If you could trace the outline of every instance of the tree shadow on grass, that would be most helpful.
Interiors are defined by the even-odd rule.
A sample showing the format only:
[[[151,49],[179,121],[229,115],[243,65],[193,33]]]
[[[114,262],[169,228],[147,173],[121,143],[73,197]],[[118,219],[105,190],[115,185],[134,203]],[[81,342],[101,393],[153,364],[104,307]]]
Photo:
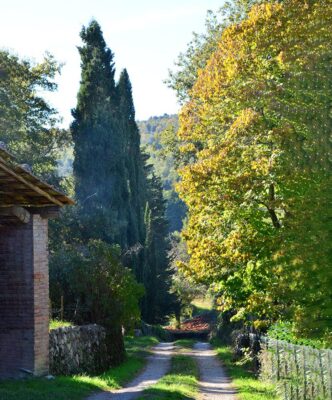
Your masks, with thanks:
[[[117,389],[127,382],[140,371],[145,364],[145,359],[134,354],[129,356],[124,363],[117,367],[113,367],[101,375],[93,377],[81,375],[73,376],[59,376],[51,380],[44,378],[34,378],[18,380],[12,380],[0,381],[0,400],[80,400],[84,399],[89,395],[94,392],[111,389]]]
[[[167,389],[151,388],[146,391],[143,395],[138,398],[138,400],[195,400],[196,396],[188,396],[184,394],[177,390]]]
[[[86,377],[58,377],[53,380],[48,380],[45,378],[33,378],[21,380],[12,380],[0,381],[0,400],[81,400],[88,396],[91,393],[101,389],[97,382],[88,382]]]

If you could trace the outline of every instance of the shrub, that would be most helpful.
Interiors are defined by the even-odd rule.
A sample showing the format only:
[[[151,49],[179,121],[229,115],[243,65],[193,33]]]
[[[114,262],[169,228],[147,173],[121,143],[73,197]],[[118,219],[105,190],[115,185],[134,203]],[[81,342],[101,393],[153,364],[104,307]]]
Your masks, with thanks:
[[[60,294],[64,295],[65,304],[64,311],[65,318],[80,323],[98,323],[106,328],[110,355],[110,363],[114,365],[122,361],[124,354],[124,348],[122,334],[122,326],[131,329],[140,316],[139,301],[144,292],[143,286],[137,283],[131,271],[123,266],[120,260],[120,248],[114,245],[110,245],[98,240],[90,240],[87,245],[69,245],[54,253],[50,260],[50,294],[53,305],[59,305]]]

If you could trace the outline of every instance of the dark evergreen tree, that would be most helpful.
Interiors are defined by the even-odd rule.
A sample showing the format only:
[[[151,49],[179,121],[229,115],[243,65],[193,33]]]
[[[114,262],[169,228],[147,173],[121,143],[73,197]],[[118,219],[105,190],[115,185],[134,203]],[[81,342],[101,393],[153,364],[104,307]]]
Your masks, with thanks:
[[[168,224],[165,216],[166,206],[166,202],[163,197],[162,187],[162,183],[160,178],[156,176],[149,165],[145,168],[150,172],[147,181],[147,196],[148,200],[146,204],[145,213],[146,238],[145,245],[145,256],[143,274],[143,282],[146,290],[146,294],[143,300],[142,313],[143,319],[151,323],[162,322],[165,317],[172,309],[175,304],[174,296],[169,293],[171,284],[171,272],[169,268],[169,261],[168,256],[169,246],[169,242],[167,238],[168,232]]]
[[[127,244],[127,219],[128,191],[124,158],[125,144],[117,112],[117,100],[114,76],[113,54],[104,41],[100,26],[96,21],[92,21],[88,27],[82,29],[81,36],[84,46],[79,48],[81,59],[82,74],[76,109],[73,112],[74,121],[71,127],[75,149],[75,158],[73,166],[75,181],[76,198],[81,209],[83,238],[87,239],[94,238],[105,240],[106,242],[119,244],[124,248]]]
[[[143,248],[145,237],[144,221],[143,216],[146,193],[146,189],[143,165],[140,148],[140,134],[135,119],[135,111],[132,94],[132,86],[126,69],[122,71],[117,87],[117,91],[119,103],[119,116],[121,123],[121,132],[124,143],[124,158],[128,191],[129,197],[127,208],[127,243],[128,247],[125,252],[125,257],[126,263],[134,269],[138,278],[140,278],[143,261]]]
[[[122,71],[118,84],[115,84],[113,54],[104,41],[101,29],[96,21],[92,21],[88,27],[82,29],[81,35],[84,45],[79,50],[81,57],[82,77],[77,106],[73,113],[75,119],[71,128],[75,146],[74,172],[76,195],[78,203],[78,219],[83,242],[93,239],[102,240],[110,244],[119,244],[122,250],[122,262],[134,270],[138,281],[144,284],[147,293],[142,305],[142,316],[149,322],[156,322],[161,320],[166,311],[169,285],[167,250],[167,224],[164,216],[165,208],[160,180],[152,173],[150,166],[146,166],[146,156],[141,154],[140,145],[140,134],[136,123],[131,84],[126,70]],[[144,222],[144,210],[146,206],[148,211]]]
[[[121,121],[122,134],[125,141],[125,163],[127,175],[129,192],[128,223],[128,248],[126,252],[126,264],[135,269],[137,279],[145,286],[146,294],[142,304],[142,318],[151,323],[162,321],[172,305],[172,298],[169,293],[170,283],[170,273],[168,269],[168,224],[165,217],[166,203],[163,197],[162,182],[154,173],[153,167],[148,162],[149,157],[141,153],[140,146],[140,134],[135,119],[135,112],[132,95],[132,88],[128,74],[125,69],[121,74],[117,88],[119,103],[119,113]]]
[[[113,55],[110,49],[106,46],[101,29],[96,21],[92,21],[87,28],[83,27],[81,37],[84,44],[79,50],[81,58],[82,77],[77,102],[77,106],[73,113],[74,121],[71,127],[74,142],[75,158],[73,166],[76,196],[78,207],[79,231],[84,243],[91,239],[100,239],[108,243],[115,243],[120,244],[122,248],[127,246],[127,221],[128,191],[124,158],[125,145],[117,112],[117,100],[114,76],[114,70]],[[122,361],[125,353],[120,321],[115,319],[111,316],[105,323],[107,334],[107,343],[110,343],[110,358],[114,364]]]

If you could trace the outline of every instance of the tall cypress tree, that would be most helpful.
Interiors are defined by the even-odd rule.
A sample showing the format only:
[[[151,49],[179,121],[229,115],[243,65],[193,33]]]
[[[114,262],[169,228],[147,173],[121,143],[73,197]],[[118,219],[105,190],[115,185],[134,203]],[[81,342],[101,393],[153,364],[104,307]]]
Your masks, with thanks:
[[[100,26],[96,21],[92,21],[87,28],[83,27],[80,35],[84,45],[79,48],[82,69],[81,82],[77,100],[77,106],[73,113],[74,121],[71,127],[74,142],[75,158],[73,167],[75,179],[76,198],[81,209],[82,225],[82,232],[85,239],[96,238],[126,246],[127,242],[127,229],[126,206],[128,199],[128,192],[124,159],[123,155],[125,143],[121,132],[119,120],[117,114],[117,98],[114,77],[115,72],[112,51],[106,46]]]
[[[169,244],[167,239],[168,229],[168,223],[165,217],[166,207],[166,202],[163,197],[162,184],[161,179],[155,175],[149,164],[145,169],[148,173],[147,182],[147,200],[145,211],[145,221],[146,231],[145,252],[143,274],[143,282],[146,290],[146,294],[143,300],[142,313],[143,319],[151,323],[162,322],[175,303],[173,296],[169,293],[171,282],[171,272],[169,269],[169,261],[168,256]]]
[[[140,151],[140,135],[135,119],[135,112],[129,75],[126,70],[122,71],[118,84],[115,84],[113,54],[104,41],[101,29],[96,21],[92,21],[88,27],[81,30],[81,37],[84,44],[80,49],[82,76],[77,105],[73,111],[74,121],[71,127],[75,148],[74,174],[75,178],[76,196],[79,207],[79,220],[84,241],[93,238],[104,240],[108,243],[118,243],[122,249],[122,258],[125,264],[133,269],[139,282],[146,286],[146,296],[142,306],[143,317],[149,322],[159,321],[165,313],[168,298],[169,280],[167,250],[167,224],[164,216],[165,208],[160,180],[152,174],[151,167],[146,165],[146,157]],[[146,207],[147,213],[144,222],[144,211]]]
[[[81,238],[86,242],[90,239],[100,239],[108,243],[115,243],[125,246],[127,239],[126,203],[128,198],[124,158],[124,144],[117,112],[117,98],[114,77],[114,71],[113,55],[110,49],[106,46],[100,26],[96,21],[92,21],[87,28],[83,27],[80,35],[84,45],[79,48],[81,59],[81,82],[77,100],[77,106],[73,113],[74,121],[71,127],[74,144],[75,158],[73,168]],[[109,346],[110,358],[113,363],[118,363],[123,360],[125,353],[120,321],[116,321],[111,317],[103,322],[107,333],[106,339]]]
[[[121,127],[124,143],[125,157],[124,155],[128,187],[129,191],[128,224],[127,237],[129,246],[133,246],[144,241],[143,216],[143,209],[145,190],[143,165],[141,160],[140,141],[140,134],[135,119],[135,111],[132,94],[132,87],[127,70],[125,68],[121,73],[117,88],[119,103],[119,114],[121,121]]]

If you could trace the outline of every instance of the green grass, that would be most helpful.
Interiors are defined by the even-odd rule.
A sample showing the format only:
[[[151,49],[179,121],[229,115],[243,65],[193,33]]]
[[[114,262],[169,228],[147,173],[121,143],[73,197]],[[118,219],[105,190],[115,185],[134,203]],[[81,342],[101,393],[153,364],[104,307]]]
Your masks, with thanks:
[[[133,378],[145,365],[145,359],[143,356],[146,352],[148,347],[158,343],[157,339],[153,337],[141,337],[139,338],[127,337],[125,341],[128,356],[125,362],[119,366],[111,369],[101,375],[93,377],[87,376],[57,377],[53,380],[48,380],[44,378],[34,378],[23,380],[0,381],[0,400],[82,400],[91,393],[101,390],[118,389]]]
[[[155,345],[159,342],[157,338],[152,336],[144,336],[138,337],[126,336],[125,339],[125,345],[128,356],[132,355],[134,353],[138,354],[142,352],[144,352],[150,347]]]
[[[180,339],[174,342],[175,346],[184,347],[182,348],[190,349],[194,347],[194,345],[197,341],[193,339]]]
[[[57,329],[61,327],[66,327],[74,325],[70,322],[62,320],[52,319],[51,321],[50,319],[49,328],[50,330]]]
[[[240,400],[280,400],[276,393],[275,386],[267,382],[264,382],[258,379],[256,375],[251,371],[249,365],[233,361],[233,355],[230,347],[222,344],[217,340],[213,340],[212,343],[217,351],[219,357],[222,361],[238,392],[237,398]]]
[[[177,355],[172,358],[172,366],[170,372],[158,381],[158,383],[145,390],[143,394],[138,400],[188,400],[197,398],[198,390],[198,369],[195,361],[190,356]]]
[[[207,296],[204,298],[197,298],[193,300],[191,304],[194,306],[194,314],[199,314],[207,312],[212,310],[213,308],[213,301],[212,297]]]

